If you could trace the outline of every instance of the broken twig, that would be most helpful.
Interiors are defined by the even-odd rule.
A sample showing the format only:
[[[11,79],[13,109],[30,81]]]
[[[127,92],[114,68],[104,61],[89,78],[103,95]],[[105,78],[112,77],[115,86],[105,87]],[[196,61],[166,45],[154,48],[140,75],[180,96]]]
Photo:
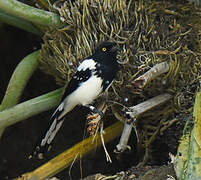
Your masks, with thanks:
[[[172,95],[165,93],[167,94],[162,94],[150,99],[135,106],[129,108],[130,110],[130,112],[126,112],[126,114],[127,114],[131,117],[132,121],[129,121],[131,120],[125,122],[124,127],[120,140],[119,144],[116,147],[116,152],[122,152],[129,148],[128,144],[127,146],[128,140],[129,139],[132,129],[132,127],[135,127],[134,123],[136,118],[143,113],[157,106],[162,104],[163,103],[167,102],[169,100],[173,97]]]
[[[148,71],[133,81],[133,85],[138,89],[143,89],[145,85],[149,83],[150,81],[154,79],[158,76],[164,73],[168,72],[168,71],[170,67],[170,66],[167,62],[163,62],[158,64],[157,64],[154,66]]]

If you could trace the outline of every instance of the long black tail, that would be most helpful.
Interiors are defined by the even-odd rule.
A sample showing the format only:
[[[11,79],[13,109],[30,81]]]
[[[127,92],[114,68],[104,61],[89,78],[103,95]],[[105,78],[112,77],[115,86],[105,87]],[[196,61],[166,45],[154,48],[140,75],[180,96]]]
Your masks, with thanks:
[[[30,157],[34,156],[38,156],[39,159],[43,158],[43,154],[44,154],[50,150],[52,141],[54,140],[54,138],[61,127],[65,118],[66,117],[60,114],[63,114],[63,107],[62,109],[60,105],[60,107],[58,107],[52,116],[50,120],[50,123],[48,127],[40,137],[36,143],[34,150],[30,156]]]

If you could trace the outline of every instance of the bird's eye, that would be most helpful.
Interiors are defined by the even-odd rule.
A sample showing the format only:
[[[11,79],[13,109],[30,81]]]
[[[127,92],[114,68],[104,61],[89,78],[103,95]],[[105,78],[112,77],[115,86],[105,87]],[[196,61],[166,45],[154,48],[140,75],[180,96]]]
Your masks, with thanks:
[[[102,49],[103,53],[104,52],[107,50],[104,46]]]

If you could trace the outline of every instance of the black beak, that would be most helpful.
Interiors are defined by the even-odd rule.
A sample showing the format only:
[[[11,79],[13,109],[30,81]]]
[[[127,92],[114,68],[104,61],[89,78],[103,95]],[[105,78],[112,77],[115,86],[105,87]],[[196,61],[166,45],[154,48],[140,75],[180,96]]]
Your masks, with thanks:
[[[115,44],[111,49],[110,51],[113,53],[117,52],[119,49],[119,47]]]

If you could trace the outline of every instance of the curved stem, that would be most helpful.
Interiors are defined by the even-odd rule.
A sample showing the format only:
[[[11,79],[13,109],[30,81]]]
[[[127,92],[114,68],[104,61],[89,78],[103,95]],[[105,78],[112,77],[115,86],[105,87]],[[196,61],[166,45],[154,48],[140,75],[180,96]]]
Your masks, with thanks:
[[[1,128],[5,128],[18,122],[26,119],[32,116],[48,110],[56,106],[59,102],[61,98],[62,94],[62,89],[58,89],[58,90],[53,91],[44,95],[38,97],[19,104],[15,106],[0,112],[0,126]]]
[[[38,50],[25,57],[19,64],[16,68],[11,78],[6,91],[4,98],[0,107],[0,111],[5,110],[3,109],[9,108],[16,104],[17,104],[18,101],[29,79],[38,66],[38,60],[37,60],[40,53],[40,51]]]
[[[31,23],[27,21],[22,19],[15,16],[10,15],[1,10],[0,11],[0,21],[8,24],[19,28],[29,32],[33,33],[37,35],[42,36],[43,33],[32,24]]]
[[[5,12],[14,16],[19,17],[26,20],[30,21],[34,23],[43,25],[48,26],[62,27],[62,23],[60,20],[59,16],[54,13],[36,8],[30,6],[20,2],[16,0],[0,0],[0,9]]]
[[[24,174],[20,177],[15,179],[16,180],[25,180],[23,179],[30,180],[43,180],[56,174],[64,169],[70,165],[73,161],[78,160],[84,156],[88,154],[93,150],[101,146],[101,138],[99,134],[97,134],[95,138],[92,136],[82,141],[71,148],[62,153],[51,160],[40,167],[31,172]],[[113,140],[118,137],[121,133],[123,127],[123,123],[118,122],[114,124],[105,129],[104,130],[104,142],[107,143]]]

